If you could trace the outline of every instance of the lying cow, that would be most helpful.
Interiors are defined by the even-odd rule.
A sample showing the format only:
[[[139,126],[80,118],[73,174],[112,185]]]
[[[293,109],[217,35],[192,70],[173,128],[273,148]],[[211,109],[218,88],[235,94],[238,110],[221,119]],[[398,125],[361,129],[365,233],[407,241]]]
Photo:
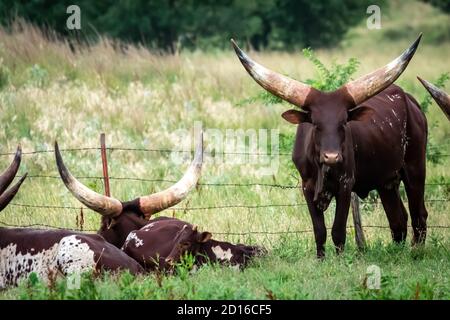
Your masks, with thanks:
[[[35,272],[43,281],[48,281],[52,275],[61,274],[66,275],[88,271],[111,270],[109,271],[127,270],[134,274],[143,273],[143,268],[133,259],[117,248],[104,240],[100,235],[79,233],[66,230],[50,230],[19,228],[0,228],[0,288],[18,284],[20,280],[28,278],[29,274]],[[18,191],[26,176],[25,174],[11,189],[6,190],[15,177],[21,162],[21,150],[19,146],[11,166],[0,176],[0,211],[6,207]]]
[[[242,267],[246,265],[250,258],[256,255],[261,255],[266,252],[264,249],[256,246],[249,246],[241,244],[236,245],[226,242],[213,240],[211,232],[199,232],[198,227],[175,218],[161,217],[157,217],[140,229],[136,231],[132,231],[129,235],[123,246],[123,250],[129,255],[136,258],[140,263],[148,269],[165,269],[170,268],[186,254],[191,254],[195,257],[194,265],[200,265],[208,262],[226,264],[238,267]]]
[[[147,270],[158,268],[165,269],[178,262],[182,254],[189,253],[195,255],[197,264],[203,263],[209,260],[229,263],[233,265],[244,265],[250,257],[260,254],[263,250],[255,246],[236,245],[211,239],[212,235],[208,232],[199,232],[196,227],[179,219],[162,217],[150,220],[151,216],[182,201],[196,185],[200,176],[203,159],[203,141],[201,136],[197,144],[194,159],[184,176],[174,185],[163,191],[126,202],[122,202],[112,197],[108,197],[97,193],[86,187],[71,174],[64,164],[57,143],[55,145],[55,151],[57,166],[61,177],[65,185],[78,200],[86,206],[102,215],[102,224],[98,233],[117,248],[122,248],[126,253],[137,261]]]
[[[419,80],[422,84],[428,91],[442,110],[447,117],[450,122],[450,95],[447,94],[443,91],[429,82],[418,77]]]
[[[244,67],[253,79],[266,90],[302,109],[283,112],[282,117],[290,123],[298,125],[292,158],[302,178],[302,190],[307,203],[313,226],[318,257],[324,257],[327,230],[325,224],[324,214],[333,196],[336,200],[335,220],[332,229],[332,238],[338,253],[344,248],[346,237],[346,227],[352,190],[361,198],[366,198],[371,190],[377,190],[387,216],[394,241],[403,243],[407,234],[407,213],[400,196],[399,189],[400,180],[404,183],[408,200],[414,235],[412,243],[423,243],[426,237],[427,223],[427,211],[424,204],[425,160],[425,152],[427,139],[427,121],[416,100],[393,83],[405,69],[418,47],[421,35],[402,55],[384,67],[351,82],[332,92],[322,92],[310,86],[272,71],[253,61],[231,40],[236,53]]]

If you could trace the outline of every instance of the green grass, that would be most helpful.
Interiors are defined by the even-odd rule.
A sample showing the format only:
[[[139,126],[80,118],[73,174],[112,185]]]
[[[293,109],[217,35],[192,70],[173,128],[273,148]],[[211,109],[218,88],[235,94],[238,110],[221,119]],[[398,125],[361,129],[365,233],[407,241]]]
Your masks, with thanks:
[[[135,277],[127,273],[101,275],[96,277],[88,274],[84,275],[81,282],[81,289],[73,290],[68,289],[64,279],[59,279],[55,284],[48,286],[35,280],[25,281],[17,288],[9,289],[2,298],[44,299],[273,299],[449,299],[449,260],[448,242],[433,237],[424,248],[413,249],[391,244],[386,244],[381,240],[372,242],[364,253],[359,253],[351,244],[342,256],[331,255],[323,261],[318,261],[311,254],[314,244],[303,237],[287,237],[279,240],[269,256],[256,260],[245,271],[237,271],[231,268],[214,265],[206,265],[191,273],[184,267],[178,267],[176,276],[170,276],[157,274]],[[374,263],[381,268],[381,290],[369,290],[366,286],[367,268]]]
[[[107,40],[90,48],[81,48],[80,53],[72,53],[64,43],[44,39],[38,30],[26,25],[23,32],[17,31],[11,35],[0,29],[0,153],[13,152],[19,142],[25,151],[52,149],[55,138],[62,148],[99,147],[99,133],[106,132],[108,147],[192,149],[188,135],[184,146],[177,140],[176,129],[193,129],[194,121],[202,121],[204,129],[217,128],[224,134],[226,129],[279,129],[282,152],[290,152],[295,127],[285,122],[279,115],[289,106],[285,103],[267,104],[252,98],[262,95],[262,89],[250,79],[231,50],[220,53],[183,53],[177,56],[163,56],[132,46],[126,54],[115,52]],[[266,257],[258,259],[242,273],[226,267],[208,266],[191,275],[181,272],[175,276],[144,275],[135,279],[128,275],[107,275],[91,281],[86,277],[83,291],[65,292],[63,279],[53,291],[37,283],[0,292],[0,299],[37,298],[122,298],[159,299],[206,298],[351,299],[365,298],[396,299],[448,299],[450,290],[449,229],[430,229],[427,243],[424,248],[398,247],[391,244],[389,229],[364,228],[369,247],[365,253],[358,253],[354,246],[350,218],[346,253],[336,258],[329,236],[326,261],[316,261],[312,233],[231,235],[216,234],[215,238],[230,241],[262,244],[270,251]],[[415,76],[433,81],[450,69],[450,43],[445,34],[450,17],[423,3],[394,1],[382,20],[383,28],[379,31],[368,31],[363,24],[350,31],[341,47],[317,53],[319,59],[329,66],[334,60],[341,64],[354,56],[361,63],[355,77],[386,64],[406,48],[420,31],[435,30],[431,37],[426,33],[418,51],[405,72],[397,82],[421,102],[427,94]],[[185,207],[204,207],[239,204],[249,205],[292,204],[304,202],[299,190],[264,187],[224,187],[202,186],[174,210],[163,212],[196,224],[212,233],[279,232],[312,229],[306,206],[251,209],[236,208],[183,211]],[[43,224],[75,229],[78,209],[25,208],[12,204],[52,205],[82,207],[56,178],[28,178],[11,205],[0,213],[0,222],[19,225]],[[109,151],[110,176],[178,180],[190,162],[175,166],[170,154],[134,151]],[[289,156],[280,156],[279,171],[273,176],[258,176],[256,165],[216,165],[210,158],[203,168],[202,183],[240,183],[297,184],[298,176]],[[299,52],[295,54],[265,52],[250,54],[268,67],[301,80],[317,77],[314,66]],[[450,157],[441,155],[439,163],[428,161],[426,182],[444,184],[427,186],[426,198],[450,200]],[[427,111],[432,149],[450,155],[450,125],[434,102]],[[76,176],[100,176],[102,171],[99,150],[63,152],[67,165]],[[170,183],[121,180],[111,180],[112,194],[123,201],[166,188]],[[30,176],[43,175],[58,176],[53,153],[24,154],[20,173],[29,172]],[[450,202],[426,202],[430,225],[450,225]],[[363,204],[362,209],[363,225],[388,225],[381,204]],[[365,269],[372,264],[380,266],[383,278],[381,291],[364,290]],[[84,209],[85,229],[98,229],[101,220],[95,212]],[[207,150],[219,148],[210,131],[204,135]],[[85,184],[102,193],[102,182],[96,179],[82,179]],[[326,213],[326,225],[332,227],[333,203]],[[5,168],[13,156],[0,156],[0,167]],[[401,37],[393,38],[392,31],[405,32]]]

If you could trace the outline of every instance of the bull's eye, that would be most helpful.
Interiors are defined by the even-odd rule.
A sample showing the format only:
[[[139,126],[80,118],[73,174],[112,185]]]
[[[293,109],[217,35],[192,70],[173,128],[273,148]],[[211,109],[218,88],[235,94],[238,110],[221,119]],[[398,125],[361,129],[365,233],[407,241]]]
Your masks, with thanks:
[[[186,241],[185,242],[181,242],[180,245],[180,247],[184,248],[184,249],[189,247],[190,245],[190,243]]]

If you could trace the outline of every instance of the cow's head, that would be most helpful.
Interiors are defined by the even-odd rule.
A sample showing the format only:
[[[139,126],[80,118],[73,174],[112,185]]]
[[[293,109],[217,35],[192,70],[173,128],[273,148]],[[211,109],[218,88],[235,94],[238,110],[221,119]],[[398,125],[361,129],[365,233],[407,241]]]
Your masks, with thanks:
[[[195,187],[200,177],[203,158],[203,133],[201,133],[197,143],[194,158],[190,166],[182,178],[175,184],[165,190],[145,196],[139,197],[131,201],[122,202],[114,198],[99,194],[90,189],[77,180],[69,171],[64,164],[57,143],[55,143],[55,153],[57,165],[60,175],[65,185],[77,199],[87,207],[102,215],[102,225],[99,233],[109,242],[118,247],[122,246],[131,231],[139,229],[148,223],[148,221],[152,215],[175,205],[185,199],[190,191]]]
[[[432,96],[436,102],[440,107],[449,120],[450,120],[450,95],[449,95],[442,90],[437,87],[429,82],[418,77],[419,80]]]
[[[7,206],[17,193],[21,185],[27,176],[27,172],[22,176],[16,184],[7,190],[7,189],[14,179],[20,166],[22,152],[20,146],[18,146],[13,162],[10,165],[0,176],[0,212]]]
[[[236,53],[244,67],[253,79],[267,91],[300,108],[301,110],[292,109],[283,113],[282,117],[289,122],[294,124],[309,123],[313,126],[312,140],[315,146],[315,158],[322,163],[331,166],[338,164],[344,160],[343,146],[345,141],[347,122],[355,118],[362,113],[370,113],[370,109],[357,108],[358,105],[382,91],[394,82],[405,69],[415,52],[420,41],[421,35],[412,45],[397,58],[387,65],[373,72],[348,83],[333,92],[322,92],[308,85],[292,79],[268,69],[252,60],[249,56],[240,49],[235,42],[231,40]]]
[[[198,231],[198,227],[195,225],[185,224],[182,228],[177,234],[174,240],[173,248],[169,255],[166,257],[165,262],[170,265],[181,260],[179,259],[186,254],[191,254],[195,256],[200,250],[203,244],[207,242],[211,239],[212,235],[211,233],[206,231],[202,232]]]

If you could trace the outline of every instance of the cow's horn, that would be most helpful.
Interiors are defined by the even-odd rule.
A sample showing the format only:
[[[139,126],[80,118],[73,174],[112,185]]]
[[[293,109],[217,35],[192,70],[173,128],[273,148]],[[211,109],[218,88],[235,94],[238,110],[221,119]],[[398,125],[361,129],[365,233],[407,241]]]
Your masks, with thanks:
[[[233,39],[230,40],[238,57],[244,67],[253,79],[266,90],[275,95],[301,108],[305,103],[306,99],[312,88],[312,87],[290,78],[270,70],[252,60],[247,54],[240,49]]]
[[[27,176],[27,173],[25,173],[15,185],[10,188],[5,192],[1,194],[0,199],[0,211],[2,211],[9,203],[14,197],[17,193],[21,185]]]
[[[21,147],[22,146],[18,145],[13,162],[10,165],[0,176],[0,194],[2,194],[8,187],[14,179],[20,166],[22,153]]]
[[[82,203],[89,208],[105,216],[113,217],[119,215],[122,211],[122,203],[118,200],[114,198],[105,196],[97,193],[85,186],[75,178],[65,166],[62,159],[57,142],[55,142],[55,153],[57,166],[61,177],[64,183],[71,193]]]
[[[420,34],[413,44],[398,57],[387,65],[373,72],[359,78],[344,85],[344,87],[353,98],[355,105],[360,104],[383,90],[393,83],[402,73],[406,68],[409,62],[412,58],[419,44],[422,34]]]
[[[436,102],[440,107],[449,120],[450,120],[450,95],[447,94],[443,91],[429,82],[419,77],[417,77],[419,80],[432,96]]]
[[[200,177],[203,160],[203,133],[201,132],[197,142],[194,159],[183,177],[175,184],[165,190],[146,196],[138,198],[140,209],[148,220],[151,216],[151,215],[175,205],[185,199],[190,191],[195,187]]]

